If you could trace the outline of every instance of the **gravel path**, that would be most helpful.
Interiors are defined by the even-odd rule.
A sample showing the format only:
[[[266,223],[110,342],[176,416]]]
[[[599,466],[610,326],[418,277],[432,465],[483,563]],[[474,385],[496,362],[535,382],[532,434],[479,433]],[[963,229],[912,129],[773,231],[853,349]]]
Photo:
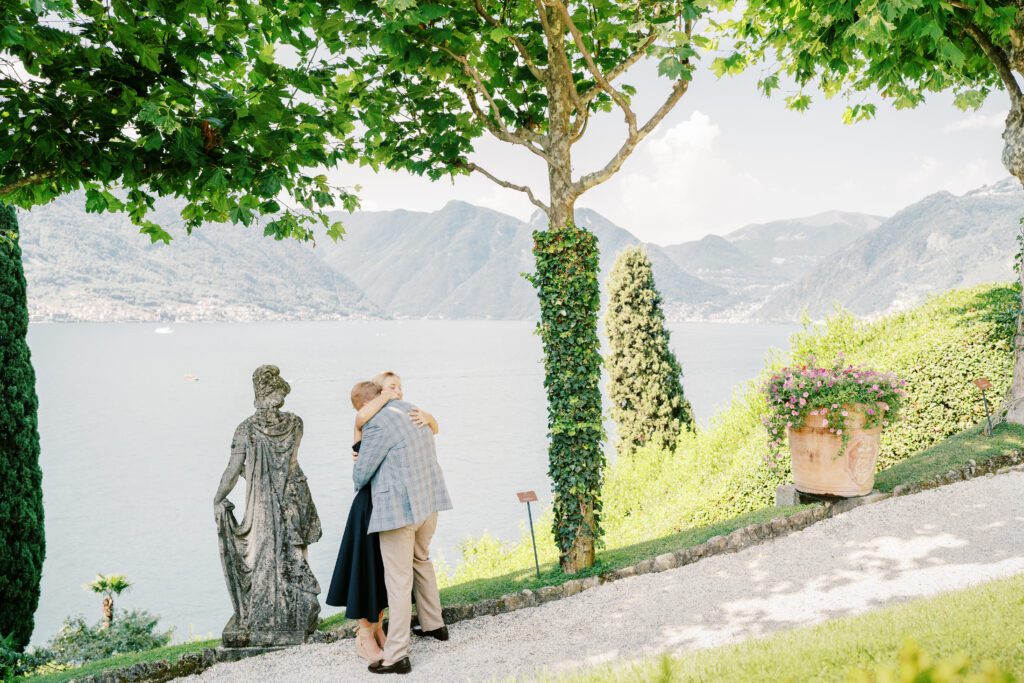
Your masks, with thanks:
[[[414,672],[401,680],[441,681],[488,680],[509,676],[526,677],[541,668],[554,670],[672,651],[705,648],[871,610],[887,604],[957,589],[1024,572],[1024,472],[1012,472],[1001,476],[981,478],[861,507],[798,532],[733,554],[714,556],[674,570],[616,581],[539,607],[453,624],[448,643],[413,641],[410,655]],[[352,640],[324,645],[305,645],[280,653],[217,666],[191,679],[203,683],[271,681],[314,683],[344,680],[378,680],[355,654]]]

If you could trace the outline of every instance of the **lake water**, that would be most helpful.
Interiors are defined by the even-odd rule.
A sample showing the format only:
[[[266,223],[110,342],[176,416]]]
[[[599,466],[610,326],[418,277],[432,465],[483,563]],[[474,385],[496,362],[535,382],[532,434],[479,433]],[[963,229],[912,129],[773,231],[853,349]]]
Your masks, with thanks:
[[[306,424],[300,457],[323,522],[324,537],[309,550],[311,566],[326,592],[352,496],[350,446],[353,413],[347,397],[352,383],[389,368],[401,373],[407,399],[435,413],[441,425],[437,448],[456,509],[443,514],[434,543],[435,553],[455,565],[460,541],[487,531],[502,539],[517,539],[525,513],[513,493],[534,488],[545,505],[550,499],[546,470],[546,414],[540,341],[529,322],[381,321],[171,325],[172,334],[155,334],[156,324],[51,324],[30,326],[29,340],[38,377],[47,538],[47,552],[34,643],[46,642],[68,614],[84,614],[91,622],[100,618],[99,599],[80,587],[97,573],[126,573],[135,585],[117,603],[119,607],[148,609],[176,628],[175,639],[219,634],[231,611],[218,554],[211,500],[228,459],[230,439],[237,424],[252,412],[251,370],[263,363],[277,364],[293,388],[284,408],[301,416]],[[672,344],[684,368],[686,392],[701,423],[729,401],[734,386],[757,375],[769,347],[784,347],[793,326],[685,323],[672,325]],[[243,481],[232,497],[238,505]]]

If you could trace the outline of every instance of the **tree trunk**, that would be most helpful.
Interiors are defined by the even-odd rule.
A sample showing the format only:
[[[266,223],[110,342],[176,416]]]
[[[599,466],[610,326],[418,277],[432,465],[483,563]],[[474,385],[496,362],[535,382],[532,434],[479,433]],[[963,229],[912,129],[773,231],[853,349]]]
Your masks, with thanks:
[[[109,629],[112,624],[114,616],[113,607],[114,603],[112,597],[108,596],[103,598],[102,605],[102,609],[104,620],[102,627],[104,629]]]
[[[550,228],[562,228],[574,221],[575,190],[572,183],[571,132],[571,116],[573,109],[572,77],[563,45],[549,45],[548,96],[548,112],[549,126],[546,149],[550,159],[548,166],[550,201],[548,218]],[[560,35],[564,31],[557,13],[550,11],[549,21],[554,31]]]
[[[40,583],[45,550],[44,525],[37,417],[38,403],[35,387],[35,376],[27,343],[28,319],[25,281],[18,238],[18,223],[14,208],[0,204],[0,398],[0,462],[4,470],[0,477],[0,636],[12,635],[19,650],[28,644],[34,627],[34,613],[38,605]]]
[[[1020,314],[1024,307],[1023,301],[1017,317],[1017,331],[1014,341],[1014,366],[1012,382],[1003,409],[1006,421],[1018,424],[1024,424],[1024,317]],[[1011,109],[1007,119],[1003,135],[1004,145],[1002,160],[1007,170],[1024,184],[1024,106],[1018,101]],[[1024,286],[1024,267],[1022,267],[1019,274]]]
[[[540,330],[545,349],[545,380],[549,409],[549,457],[554,497],[554,530],[563,571],[571,574],[594,565],[596,543],[600,535],[600,495],[604,464],[600,384],[600,353],[597,332],[600,292],[597,277],[598,251],[594,235],[574,227],[574,204],[578,191],[572,180],[571,146],[572,142],[571,117],[575,102],[575,91],[563,41],[550,39],[565,33],[556,11],[547,11],[549,66],[545,85],[548,92],[548,129],[544,148],[548,156],[549,194],[548,232],[536,235],[537,275],[531,280],[538,289],[541,307]]]

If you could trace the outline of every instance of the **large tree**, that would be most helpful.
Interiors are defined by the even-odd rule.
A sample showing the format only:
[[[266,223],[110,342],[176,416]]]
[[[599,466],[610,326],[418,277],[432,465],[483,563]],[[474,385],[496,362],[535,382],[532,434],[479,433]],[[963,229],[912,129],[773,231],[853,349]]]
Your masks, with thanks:
[[[595,543],[600,536],[600,493],[603,461],[597,325],[598,306],[596,242],[592,234],[574,225],[574,204],[581,195],[610,178],[683,97],[690,84],[698,49],[712,44],[702,33],[710,7],[725,4],[706,0],[641,0],[625,3],[602,0],[476,0],[461,2],[426,0],[327,0],[316,32],[338,58],[339,72],[357,79],[350,92],[365,129],[359,151],[373,163],[438,178],[475,172],[506,188],[522,192],[548,216],[549,230],[535,233],[536,274],[531,278],[541,301],[540,331],[546,354],[545,383],[549,399],[550,469],[554,487],[554,530],[564,569],[570,573],[593,564]],[[497,167],[485,167],[471,157],[477,139],[484,133],[538,157],[547,168],[547,191],[514,182]],[[573,147],[585,137],[591,116],[600,111],[618,112],[626,123],[623,137],[601,142],[609,153],[603,166],[577,176],[573,172]],[[659,105],[646,117],[639,116],[631,102],[636,90],[621,81],[629,69],[647,57],[655,60],[667,86]]]
[[[1002,162],[1010,173],[1024,183],[1024,99],[1018,77],[1024,73],[1024,2],[1003,0],[852,0],[840,1],[788,0],[749,0],[743,18],[731,24],[737,52],[728,59],[732,70],[739,70],[750,62],[766,62],[770,67],[759,84],[766,94],[790,82],[798,89],[785,98],[789,107],[801,111],[811,105],[811,97],[804,89],[817,86],[828,97],[840,94],[859,99],[847,107],[844,117],[849,123],[873,117],[877,109],[871,101],[876,96],[890,101],[898,108],[913,108],[923,103],[928,93],[950,91],[957,106],[965,110],[979,107],[993,90],[1004,90],[1010,110],[1005,123]],[[1018,317],[1013,380],[1005,408],[1007,420],[1024,424],[1024,317]]]
[[[333,238],[342,234],[341,224],[328,222],[326,211],[338,201],[352,209],[355,196],[328,186],[326,176],[307,169],[353,158],[342,142],[354,124],[342,104],[349,83],[316,58],[318,45],[309,28],[321,11],[317,0],[3,0],[0,4],[0,204],[3,231],[0,250],[0,387],[5,393],[0,410],[3,473],[0,477],[0,517],[4,541],[0,556],[0,636],[12,629],[20,646],[28,642],[38,593],[43,543],[34,382],[25,339],[27,314],[13,205],[27,209],[71,191],[84,190],[86,211],[124,210],[153,241],[170,241],[168,230],[146,218],[157,197],[170,196],[180,199],[182,223],[188,231],[206,222],[262,223],[265,232],[278,238],[311,239],[319,222]]]
[[[25,647],[32,633],[45,552],[37,412],[34,372],[26,339],[28,320],[26,304],[26,287],[18,241],[18,225],[14,208],[0,204],[0,606],[0,639],[11,635],[18,647]]]

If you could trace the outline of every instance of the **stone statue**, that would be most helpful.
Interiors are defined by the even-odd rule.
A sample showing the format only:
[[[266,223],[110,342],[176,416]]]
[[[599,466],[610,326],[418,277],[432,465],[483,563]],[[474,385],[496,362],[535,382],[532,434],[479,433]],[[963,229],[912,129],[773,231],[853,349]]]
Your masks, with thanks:
[[[234,611],[222,634],[223,647],[271,647],[303,643],[318,625],[320,587],[307,562],[307,546],[321,538],[321,524],[305,477],[298,464],[297,456],[304,425],[299,417],[280,410],[291,388],[274,365],[262,365],[253,374],[256,412],[239,425],[233,437],[230,459],[214,499],[214,504],[222,563]],[[246,480],[245,513],[240,524],[234,517],[232,504],[226,497],[234,487],[240,475]]]

